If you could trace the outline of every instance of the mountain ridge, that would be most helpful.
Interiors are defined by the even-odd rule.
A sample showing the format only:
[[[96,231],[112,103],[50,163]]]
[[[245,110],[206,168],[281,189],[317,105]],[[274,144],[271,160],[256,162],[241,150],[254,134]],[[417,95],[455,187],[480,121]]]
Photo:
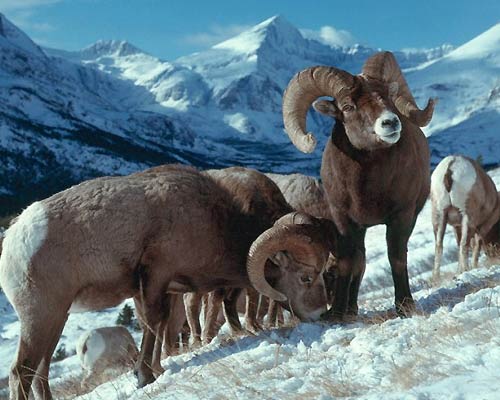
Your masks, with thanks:
[[[272,17],[242,33],[203,51],[166,62],[125,41],[102,40],[75,52],[41,48],[2,15],[0,50],[0,79],[0,152],[6,161],[0,168],[0,209],[10,210],[61,188],[53,183],[41,184],[47,181],[61,181],[66,186],[94,176],[123,174],[164,162],[182,162],[204,167],[243,165],[267,171],[318,174],[323,146],[331,131],[332,121],[313,112],[309,113],[309,128],[317,134],[320,144],[313,155],[304,155],[295,149],[284,132],[281,115],[281,97],[286,84],[297,71],[315,64],[332,65],[358,74],[366,59],[379,50],[362,46],[334,47],[303,37],[300,31],[281,16]],[[446,45],[423,51],[394,51],[420,106],[424,105],[428,97],[441,97],[434,120],[425,130],[430,136],[434,164],[453,143],[451,132],[460,131],[461,144],[473,155],[482,154],[486,164],[499,163],[500,157],[482,141],[480,147],[467,146],[478,141],[465,133],[468,129],[486,127],[490,147],[497,143],[492,131],[498,114],[498,83],[493,80],[500,72],[494,62],[485,63],[476,55],[465,60],[448,56],[465,45],[454,50]],[[497,27],[486,31],[493,56],[497,53]],[[13,199],[21,192],[30,193],[14,208]],[[65,179],[50,177],[62,173]]]

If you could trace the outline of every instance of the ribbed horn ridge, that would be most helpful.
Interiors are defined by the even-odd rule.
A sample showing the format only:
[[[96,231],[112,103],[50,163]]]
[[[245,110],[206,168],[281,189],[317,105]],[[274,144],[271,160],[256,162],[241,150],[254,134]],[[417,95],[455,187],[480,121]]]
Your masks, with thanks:
[[[311,227],[308,225],[280,225],[278,224],[262,233],[253,243],[249,251],[247,262],[247,272],[251,283],[257,291],[273,300],[283,302],[287,301],[287,297],[282,293],[271,287],[265,278],[265,267],[267,259],[280,251],[303,252],[310,252],[314,251],[312,247],[312,240],[308,232]]]
[[[394,56],[391,52],[380,52],[370,57],[365,63],[362,70],[362,75],[367,79],[379,80],[388,83],[397,82],[398,86],[398,91],[394,98],[394,103],[399,112],[408,118],[412,122],[420,127],[426,126],[432,118],[437,99],[429,99],[426,107],[422,110],[419,109],[397,62]]]
[[[307,132],[306,127],[306,117],[308,109],[317,98],[323,96],[329,96],[334,98],[338,98],[343,90],[350,89],[353,85],[354,79],[352,75],[345,71],[336,68],[323,66],[314,66],[306,69],[295,75],[289,83],[283,97],[283,116],[285,129],[294,145],[301,151],[305,153],[311,153],[314,149],[316,145],[316,140],[312,132]]]

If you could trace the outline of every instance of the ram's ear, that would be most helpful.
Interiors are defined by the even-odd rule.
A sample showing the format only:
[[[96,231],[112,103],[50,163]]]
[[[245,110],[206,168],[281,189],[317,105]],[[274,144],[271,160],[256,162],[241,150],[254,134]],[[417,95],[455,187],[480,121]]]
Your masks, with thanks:
[[[270,260],[277,266],[282,269],[284,269],[288,268],[289,263],[289,259],[284,251],[281,251],[277,253],[270,257]]]
[[[398,94],[399,86],[398,82],[396,81],[392,81],[388,86],[388,93],[390,98],[394,98]]]
[[[318,112],[324,115],[330,116],[330,117],[334,118],[338,118],[342,115],[341,114],[334,102],[335,101],[325,100],[318,100],[313,103],[313,108]]]

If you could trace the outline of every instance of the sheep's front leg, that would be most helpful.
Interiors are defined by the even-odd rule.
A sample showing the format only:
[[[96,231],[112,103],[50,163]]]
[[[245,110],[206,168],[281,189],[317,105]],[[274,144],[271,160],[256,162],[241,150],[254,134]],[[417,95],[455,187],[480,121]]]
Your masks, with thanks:
[[[264,315],[267,310],[263,310],[264,307],[262,305],[263,301],[265,301],[264,297],[259,294],[254,288],[250,287],[246,289],[246,301],[245,320],[245,324],[246,328],[249,332],[256,333],[262,329],[260,325],[260,321],[262,321]],[[258,302],[260,297],[260,303]]]
[[[225,318],[229,325],[231,329],[232,335],[237,335],[242,333],[243,329],[239,319],[239,315],[237,309],[237,305],[238,299],[242,292],[242,289],[238,288],[234,288],[226,291],[223,302],[223,309]]]
[[[201,345],[201,333],[200,316],[203,293],[184,293],[184,302],[187,321],[189,326],[190,330],[192,345],[196,347]]]
[[[395,303],[396,311],[399,316],[411,316],[415,310],[415,304],[411,294],[409,283],[407,264],[407,244],[415,224],[416,217],[412,212],[411,216],[407,216],[403,215],[390,222],[387,226],[386,238],[388,250],[388,254],[395,290]]]
[[[204,345],[209,344],[212,340],[217,334],[220,328],[220,324],[218,322],[218,317],[221,307],[225,292],[224,289],[218,289],[213,291],[208,294],[208,299],[206,304],[205,313],[205,324],[203,328],[202,341]]]
[[[359,291],[359,287],[365,271],[366,264],[364,240],[366,232],[365,228],[356,226],[351,223],[347,231],[348,233],[340,237],[336,254],[337,262],[337,267],[333,300],[331,309],[324,314],[323,318],[333,322],[340,322],[345,320],[346,315],[353,316],[357,315],[358,311],[357,299]],[[332,289],[327,287],[327,291]]]

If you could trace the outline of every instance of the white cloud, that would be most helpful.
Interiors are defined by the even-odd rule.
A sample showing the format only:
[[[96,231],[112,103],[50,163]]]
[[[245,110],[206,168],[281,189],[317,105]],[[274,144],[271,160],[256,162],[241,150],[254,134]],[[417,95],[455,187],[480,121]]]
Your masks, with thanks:
[[[34,7],[52,4],[58,3],[64,0],[0,0],[0,10],[5,11],[13,11],[27,9],[31,9]]]
[[[32,10],[17,10],[10,14],[8,17],[14,24],[24,30],[28,30],[33,32],[44,33],[56,30],[56,28],[52,25],[48,23],[35,20],[35,16]]]
[[[345,30],[339,30],[331,26],[324,26],[317,30],[305,29],[301,29],[301,32],[305,38],[312,39],[316,40],[328,45],[333,46],[339,46],[344,47],[353,45],[357,43],[355,37],[349,32]]]
[[[252,27],[248,25],[238,25],[234,24],[226,26],[214,25],[210,27],[208,32],[197,33],[188,35],[182,39],[184,43],[193,45],[206,46],[211,46],[221,42],[239,34],[244,31]]]

